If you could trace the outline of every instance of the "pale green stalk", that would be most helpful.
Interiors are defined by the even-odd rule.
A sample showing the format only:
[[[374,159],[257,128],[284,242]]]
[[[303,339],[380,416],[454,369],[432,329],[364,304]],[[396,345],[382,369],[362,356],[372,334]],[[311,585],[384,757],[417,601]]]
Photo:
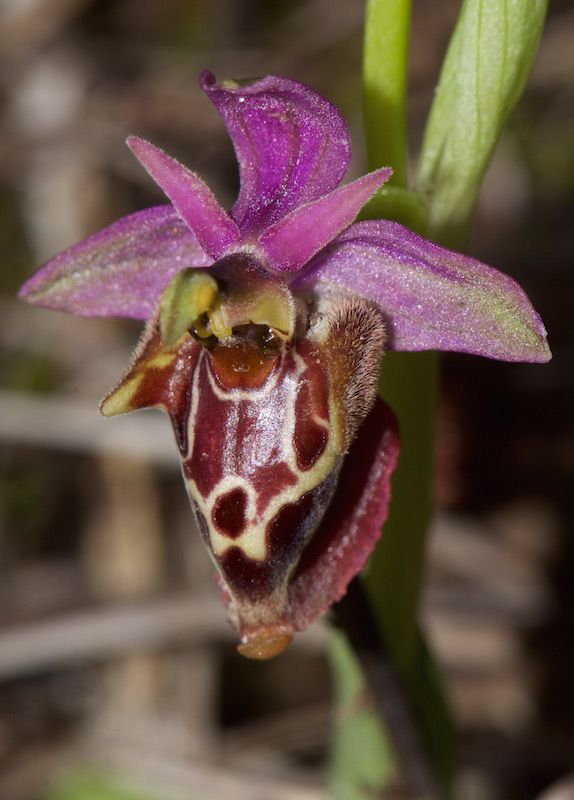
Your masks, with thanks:
[[[402,444],[399,465],[393,478],[391,510],[382,538],[366,573],[367,589],[387,645],[419,721],[422,742],[432,763],[445,797],[451,780],[454,761],[454,736],[439,677],[418,628],[418,610],[425,565],[426,538],[431,510],[434,422],[438,369],[436,353],[387,353],[382,364],[380,388],[381,395],[395,411],[399,419]],[[368,169],[388,163],[397,169],[388,193],[374,199],[364,215],[393,218],[425,236],[428,232],[427,209],[419,196],[407,189],[406,91],[410,3],[393,0],[371,0],[367,6],[364,61],[365,123]],[[389,40],[393,32],[401,39],[391,44]],[[375,111],[368,104],[370,99],[375,105]],[[397,25],[388,25],[391,18]]]
[[[398,413],[401,430],[402,452],[398,470],[393,480],[393,500],[382,543],[371,563],[367,578],[368,586],[390,650],[405,670],[411,665],[417,638],[416,611],[424,561],[425,536],[430,508],[430,479],[432,467],[432,435],[436,378],[436,359],[433,354],[388,354],[383,361],[381,377],[381,394]],[[411,0],[368,0],[366,8],[363,64],[364,114],[368,169],[372,170],[387,164],[393,167],[394,173],[390,187],[382,190],[365,211],[362,218],[382,217],[395,219],[422,233],[426,233],[426,210],[422,201],[407,189],[408,151],[406,129],[406,90],[411,7]]]
[[[416,616],[424,562],[425,536],[430,508],[430,488],[436,372],[435,354],[387,354],[383,363],[381,390],[384,397],[398,413],[403,444],[400,464],[393,481],[393,499],[382,542],[371,562],[367,575],[367,586],[373,607],[390,653],[408,690],[414,683],[420,644]],[[363,70],[365,127],[369,170],[388,164],[395,170],[390,186],[380,192],[363,212],[362,218],[393,217],[424,234],[426,226],[426,210],[419,197],[407,191],[406,80],[411,7],[410,0],[368,0],[366,11]],[[357,800],[368,797],[374,780],[378,778],[381,791],[392,772],[393,755],[386,738],[372,736],[374,717],[364,706],[365,687],[352,654],[339,639],[333,655],[339,704],[338,720],[335,731],[333,778],[332,785],[336,800]],[[421,698],[435,699],[436,692],[417,693],[412,705],[419,707]],[[425,671],[421,668],[419,686],[426,686]],[[370,743],[366,764],[363,750],[367,739]]]
[[[364,115],[367,144],[369,170],[384,165],[393,166],[392,186],[407,186],[406,89],[409,35],[410,31],[411,0],[367,0],[365,16],[363,63],[363,87]]]

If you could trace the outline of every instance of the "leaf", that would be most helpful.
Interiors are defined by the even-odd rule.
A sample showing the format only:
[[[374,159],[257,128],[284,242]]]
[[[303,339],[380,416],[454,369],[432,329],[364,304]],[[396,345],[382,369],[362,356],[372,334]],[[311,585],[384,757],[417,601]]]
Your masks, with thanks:
[[[483,176],[501,132],[525,85],[537,48],[547,7],[547,0],[464,0],[457,24],[448,49],[426,130],[416,181],[417,189],[426,197],[429,207],[430,229],[435,240],[454,245],[465,239],[469,222]]]
[[[343,635],[334,629],[330,635],[329,655],[332,663],[335,687],[337,714],[334,724],[332,746],[331,769],[329,779],[331,794],[334,800],[368,800],[382,795],[383,788],[395,772],[390,744],[381,726],[380,720],[372,707],[361,670],[354,654]]]
[[[83,769],[72,772],[62,777],[44,796],[45,800],[152,800],[153,795],[131,786],[129,781],[117,775],[104,774],[88,769]]]

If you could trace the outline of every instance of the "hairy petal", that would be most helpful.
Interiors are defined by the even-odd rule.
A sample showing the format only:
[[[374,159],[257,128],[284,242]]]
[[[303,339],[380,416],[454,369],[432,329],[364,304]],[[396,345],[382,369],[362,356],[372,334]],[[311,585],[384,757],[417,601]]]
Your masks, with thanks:
[[[270,268],[277,271],[297,271],[342,231],[351,224],[362,207],[374,193],[392,175],[392,169],[384,168],[368,174],[349,184],[339,188],[318,200],[299,207],[263,232],[258,241],[259,246]]]
[[[345,175],[350,159],[350,141],[346,124],[337,109],[317,93],[297,81],[271,76],[247,85],[239,85],[231,81],[217,84],[211,72],[204,71],[199,79],[202,87],[223,118],[234,145],[240,169],[240,194],[231,214],[244,234],[255,233],[276,222],[299,205],[315,200],[334,189]]]
[[[508,361],[546,362],[551,357],[543,324],[522,289],[509,277],[474,259],[438,246],[394,222],[378,220],[358,223],[349,228],[311,262],[294,289],[310,288],[321,283],[323,291],[328,291],[330,282],[370,299],[379,305],[385,318],[390,349],[416,351],[430,349],[460,351]]]
[[[196,175],[163,151],[145,140],[131,135],[126,142],[138,160],[171,201],[181,217],[196,235],[204,250],[216,259],[224,255],[228,249],[239,243],[240,234],[236,224],[227,214],[205,183]]]
[[[88,317],[115,316],[145,319],[152,315],[160,295],[175,273],[187,267],[208,267],[213,261],[203,250],[194,234],[182,220],[171,205],[163,205],[137,212],[118,221],[51,259],[32,276],[21,288],[19,296],[29,303]]]

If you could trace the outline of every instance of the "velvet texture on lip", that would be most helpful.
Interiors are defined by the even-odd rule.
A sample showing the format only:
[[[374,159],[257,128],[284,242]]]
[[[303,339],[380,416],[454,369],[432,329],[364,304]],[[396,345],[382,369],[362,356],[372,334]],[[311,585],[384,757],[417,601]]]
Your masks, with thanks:
[[[245,85],[230,81],[218,83],[208,71],[199,76],[202,87],[222,117],[234,145],[240,172],[240,194],[227,213],[201,178],[146,140],[130,136],[127,145],[171,202],[122,219],[52,259],[26,282],[19,295],[28,302],[85,316],[122,316],[147,320],[146,330],[125,377],[102,403],[102,414],[111,415],[151,406],[163,409],[171,417],[187,488],[198,525],[216,567],[222,594],[245,655],[264,659],[283,651],[296,631],[304,629],[344,593],[350,580],[362,569],[375,544],[387,514],[391,475],[400,449],[393,413],[376,398],[378,369],[383,350],[456,350],[509,361],[545,362],[550,358],[544,327],[521,288],[507,276],[478,261],[440,247],[391,221],[353,222],[362,207],[393,172],[387,167],[340,186],[351,159],[347,126],[335,107],[305,85],[274,75]]]

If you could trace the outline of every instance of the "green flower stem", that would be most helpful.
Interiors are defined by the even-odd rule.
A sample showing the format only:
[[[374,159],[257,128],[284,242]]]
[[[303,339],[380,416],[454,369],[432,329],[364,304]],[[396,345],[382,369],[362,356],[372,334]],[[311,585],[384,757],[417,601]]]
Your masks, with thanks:
[[[410,675],[414,667],[418,636],[417,614],[424,567],[426,536],[432,505],[431,488],[433,465],[434,423],[438,366],[437,353],[387,353],[383,360],[380,384],[380,393],[398,416],[401,434],[401,456],[392,484],[392,498],[389,517],[385,525],[381,541],[375,552],[366,575],[367,588],[389,647],[397,666],[403,674]]]
[[[402,677],[409,682],[416,672],[416,657],[419,638],[417,615],[425,558],[426,536],[431,508],[431,489],[437,369],[437,356],[433,353],[388,353],[383,360],[380,389],[382,396],[398,414],[402,443],[400,462],[393,480],[391,509],[381,542],[371,562],[366,578],[368,592],[390,653]],[[419,196],[407,190],[406,84],[411,5],[410,0],[369,0],[366,13],[364,71],[365,121],[368,168],[374,169],[383,164],[391,164],[396,171],[386,195],[380,192],[365,213],[391,217],[422,234],[427,233],[426,210]]]
[[[366,5],[363,59],[363,92],[365,127],[369,170],[384,165],[393,166],[392,186],[407,186],[406,89],[411,9],[411,0],[368,0]]]
[[[437,358],[435,353],[391,354],[384,356],[380,393],[397,413],[401,427],[402,449],[399,466],[393,479],[393,495],[390,516],[366,576],[366,590],[385,646],[378,655],[391,664],[403,691],[403,718],[410,713],[415,728],[413,739],[426,750],[417,759],[426,770],[429,758],[442,795],[447,797],[453,762],[452,729],[436,670],[418,628],[417,613],[424,566],[426,537],[431,504],[434,417],[437,377]],[[423,234],[427,233],[426,208],[418,195],[407,190],[406,83],[411,0],[369,0],[366,8],[364,63],[364,116],[369,170],[388,164],[395,169],[391,185],[382,188],[363,211],[362,218],[392,218]],[[368,764],[363,759],[365,738],[376,722],[374,711],[368,712],[360,698],[366,693],[356,658],[366,667],[350,634],[351,648],[338,638],[334,651],[335,685],[340,703],[338,722],[335,729],[332,778],[335,799],[353,800],[366,797],[365,786],[377,780],[379,791],[388,785],[390,777],[405,763],[395,726],[387,723],[387,735],[371,738]],[[389,699],[378,697],[379,718],[387,720],[384,707]],[[404,781],[412,783],[409,774],[403,774]],[[374,690],[372,674],[368,681]]]
[[[393,499],[382,542],[371,563],[367,578],[367,586],[391,653],[402,671],[411,672],[418,633],[416,616],[424,563],[426,533],[430,509],[430,484],[432,471],[433,427],[437,366],[435,353],[387,354],[383,362],[381,385],[381,394],[398,415],[401,429],[402,451],[398,469],[393,480]],[[395,169],[391,187],[377,195],[365,211],[364,217],[391,217],[422,233],[426,232],[426,213],[421,200],[407,189],[406,85],[411,8],[411,0],[368,0],[366,9],[363,68],[364,92],[364,112],[368,168],[373,169],[388,163]]]
[[[407,61],[411,0],[367,0],[364,57],[364,112],[369,170],[388,165],[396,169],[391,184],[379,192],[363,211],[362,218],[390,217],[444,245],[465,248],[480,184],[508,115],[520,96],[533,61],[546,12],[547,0],[465,0],[447,53],[425,135],[416,181],[416,193],[407,189],[406,96]],[[402,711],[412,715],[419,744],[418,761],[430,759],[441,797],[448,797],[453,770],[454,736],[438,672],[421,635],[417,615],[424,568],[426,536],[431,505],[434,411],[437,380],[437,359],[435,353],[394,353],[384,356],[380,391],[399,416],[402,440],[401,458],[393,480],[393,495],[389,519],[365,577],[366,590],[380,636],[378,658],[390,662],[406,697]],[[334,652],[335,688],[347,709],[335,727],[334,769],[334,797],[338,800],[357,800],[372,796],[374,783],[382,791],[393,772],[407,772],[395,724],[389,723],[381,687],[377,686],[354,635],[354,628],[366,624],[361,613],[359,626],[353,617],[344,625],[349,643],[339,639]],[[365,690],[357,662],[370,682],[380,719],[387,720],[386,737],[370,735],[374,718],[361,701]],[[368,764],[362,759],[366,737],[371,743]]]

